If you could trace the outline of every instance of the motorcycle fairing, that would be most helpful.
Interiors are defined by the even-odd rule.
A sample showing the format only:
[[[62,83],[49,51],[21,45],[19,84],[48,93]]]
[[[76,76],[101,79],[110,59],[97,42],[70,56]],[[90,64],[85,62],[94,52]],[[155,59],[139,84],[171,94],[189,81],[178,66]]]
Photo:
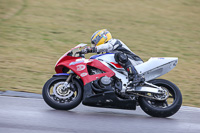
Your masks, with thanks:
[[[114,54],[112,53],[105,53],[103,54],[99,54],[91,56],[90,59],[95,59],[101,56],[109,54]]]
[[[100,78],[104,76],[110,77],[114,76],[115,73],[109,68],[99,61],[95,59],[85,59],[78,57],[80,58],[75,57],[65,56],[66,60],[62,59],[62,61],[58,62],[56,65],[55,69],[56,73],[62,73],[62,68],[65,67],[69,68],[71,70],[79,76],[82,80],[84,84],[85,85],[90,82]],[[104,71],[104,73],[92,75],[89,75],[87,68],[87,65],[100,69],[100,70]]]
[[[135,110],[136,108],[136,100],[134,99],[122,99],[118,97],[114,91],[109,91],[102,93],[95,94],[93,93],[92,92],[91,84],[93,83],[88,83],[88,84],[84,86],[84,93],[83,102],[82,100],[83,105],[95,107],[96,107],[113,108],[118,109]]]
[[[94,55],[89,58],[92,59],[102,60],[110,65],[114,67],[114,68],[120,70],[118,69],[124,70],[124,68],[115,61],[114,57],[114,53],[103,53],[105,54]]]
[[[148,61],[143,63],[136,66],[135,67],[139,74],[143,75],[145,77],[145,81],[148,81],[154,79],[163,75],[167,73],[175,67],[178,62],[178,58],[174,57],[153,57],[148,60]]]
[[[178,58],[176,57],[152,57],[147,61],[143,63],[136,65],[135,68],[137,70],[138,74],[143,76],[145,79],[145,81],[148,81],[159,77],[167,73],[175,67],[178,61]],[[114,58],[114,54],[109,53],[108,55],[107,53],[99,56],[93,56],[93,58],[103,61],[111,65],[117,70],[125,70],[121,67],[117,67],[120,65],[115,65],[119,63],[117,63]],[[113,71],[114,71],[116,76],[119,75],[114,69]],[[126,83],[127,81],[123,82]],[[120,77],[122,77],[121,75]]]

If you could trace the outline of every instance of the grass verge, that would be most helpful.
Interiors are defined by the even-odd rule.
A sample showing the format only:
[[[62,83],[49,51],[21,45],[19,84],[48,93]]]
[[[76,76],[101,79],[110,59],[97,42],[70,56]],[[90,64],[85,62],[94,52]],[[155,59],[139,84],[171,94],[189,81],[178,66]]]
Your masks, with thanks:
[[[180,88],[183,95],[183,104],[193,106],[200,107],[200,93],[199,89],[200,83],[200,62],[199,58],[200,52],[200,18],[199,14],[200,10],[200,2],[196,0],[170,0],[166,1],[154,0],[128,0],[124,1],[118,0],[100,0],[102,1],[86,0],[82,1],[78,0],[50,0],[46,1],[42,0],[0,0],[0,46],[0,90],[9,90],[24,91],[40,93],[43,85],[54,73],[54,65],[58,58],[69,49],[80,43],[90,43],[90,38],[94,31],[99,29],[106,28],[111,32],[114,38],[118,38],[130,47],[132,51],[141,56],[145,61],[152,57],[179,57],[179,62],[177,67],[168,74],[162,77],[175,83]]]

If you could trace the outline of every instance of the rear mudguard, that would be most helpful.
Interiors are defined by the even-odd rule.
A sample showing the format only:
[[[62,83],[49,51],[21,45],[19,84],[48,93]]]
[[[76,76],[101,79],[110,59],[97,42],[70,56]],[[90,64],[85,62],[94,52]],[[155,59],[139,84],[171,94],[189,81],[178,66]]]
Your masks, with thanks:
[[[66,60],[58,63],[57,65],[56,63],[55,69],[56,73],[63,73],[62,71],[63,67],[66,67],[71,70],[77,75],[80,77],[83,82],[84,86],[85,85],[90,82],[100,78],[104,76],[111,77],[115,75],[115,73],[109,68],[99,61],[95,59],[90,59],[74,58],[69,59],[71,60]],[[103,71],[105,72],[103,73],[93,75],[89,75],[87,68],[87,66],[91,66],[99,69]]]

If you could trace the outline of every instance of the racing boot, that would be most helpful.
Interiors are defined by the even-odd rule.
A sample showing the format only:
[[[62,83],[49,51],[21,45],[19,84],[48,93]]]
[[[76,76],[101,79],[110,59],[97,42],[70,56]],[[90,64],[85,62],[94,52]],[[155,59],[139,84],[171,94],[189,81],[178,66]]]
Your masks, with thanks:
[[[133,73],[128,72],[128,80],[129,80],[127,84],[127,90],[130,91],[134,91],[136,86],[140,85],[139,84],[144,82],[145,80],[142,76],[138,75],[137,70],[136,72],[135,68],[130,68],[128,69],[133,69],[131,70],[135,72]]]
[[[128,75],[128,81],[127,86],[127,90],[134,90],[135,88],[135,84],[133,82],[134,77],[133,79],[134,75]]]

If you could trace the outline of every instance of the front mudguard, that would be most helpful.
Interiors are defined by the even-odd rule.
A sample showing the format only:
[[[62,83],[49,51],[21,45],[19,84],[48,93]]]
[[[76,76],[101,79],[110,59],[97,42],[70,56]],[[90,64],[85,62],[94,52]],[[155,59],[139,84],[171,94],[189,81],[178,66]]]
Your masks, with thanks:
[[[67,73],[56,73],[58,74],[54,74],[53,77],[60,76],[64,76],[68,77],[70,75]]]
[[[61,76],[64,77],[62,76],[66,77],[66,80],[69,75],[68,73],[58,73],[56,74],[55,74],[51,77],[57,77]],[[76,78],[78,82],[82,88],[84,94],[84,85],[82,80],[80,79],[78,79]]]

